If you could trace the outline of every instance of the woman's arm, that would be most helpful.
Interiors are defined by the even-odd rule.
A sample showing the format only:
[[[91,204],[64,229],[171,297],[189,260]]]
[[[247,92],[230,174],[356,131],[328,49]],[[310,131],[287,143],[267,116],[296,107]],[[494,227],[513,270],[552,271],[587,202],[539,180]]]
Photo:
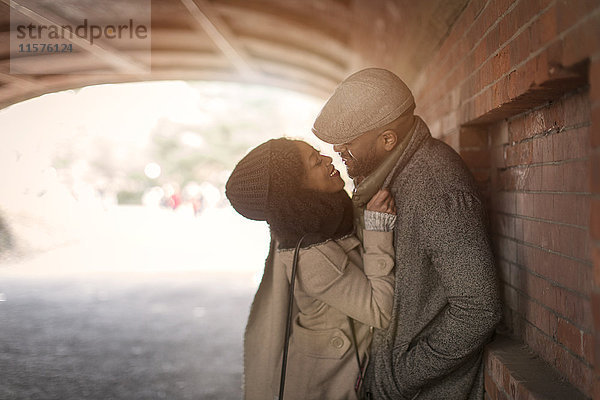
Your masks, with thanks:
[[[388,191],[379,191],[368,204],[365,217],[368,230],[364,230],[364,238],[362,260],[363,265],[358,265],[348,257],[347,250],[335,241],[330,241],[301,252],[299,256],[298,277],[298,285],[309,295],[324,302],[356,320],[378,328],[385,328],[389,323],[393,302],[394,280],[393,272],[394,262],[393,234],[392,230],[395,220],[395,208]]]
[[[335,241],[329,241],[323,244],[315,246],[300,252],[297,276],[297,287],[308,295],[325,303],[358,321],[379,328],[385,328],[389,323],[392,305],[394,280],[392,271],[394,265],[392,239],[392,232],[365,231],[364,240],[365,251],[362,255],[363,266],[352,261],[343,246]]]

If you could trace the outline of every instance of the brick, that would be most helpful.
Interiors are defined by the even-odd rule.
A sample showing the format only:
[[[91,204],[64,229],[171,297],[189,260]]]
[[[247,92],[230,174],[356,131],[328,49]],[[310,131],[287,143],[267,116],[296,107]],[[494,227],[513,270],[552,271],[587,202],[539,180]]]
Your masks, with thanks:
[[[546,122],[544,116],[543,110],[537,110],[530,113],[523,117],[526,133],[527,131],[527,137],[531,137],[538,134],[544,133],[546,130]]]
[[[510,145],[505,148],[505,154],[506,158],[505,161],[505,165],[508,167],[512,167],[517,166],[520,164],[519,159],[519,146],[517,145]]]
[[[523,299],[520,303],[522,313],[527,321],[551,337],[555,337],[557,330],[557,317],[547,309],[532,301],[525,299]]]
[[[592,198],[590,203],[590,207],[591,211],[590,216],[590,237],[594,240],[600,240],[600,199]]]
[[[596,374],[593,386],[593,393],[592,398],[596,399],[600,398],[600,379],[597,373]]]
[[[595,59],[597,60],[592,61],[590,65],[589,75],[590,91],[590,99],[592,103],[596,103],[600,101],[600,59]]]
[[[476,100],[480,103],[480,113],[477,115],[480,116],[489,113],[493,108],[493,90],[490,86],[480,94]]]
[[[500,257],[507,261],[512,262],[516,262],[516,243],[512,240],[496,236],[494,239],[494,244],[495,254]]]
[[[569,320],[583,330],[590,331],[592,326],[591,309],[590,301],[583,297],[560,287],[554,285],[545,279],[529,274],[522,274],[524,281],[520,285],[526,285],[528,295],[533,299],[553,310],[557,315]]]
[[[589,249],[586,229],[554,224],[547,222],[527,220],[523,220],[523,240],[527,243],[583,260],[589,260]]]
[[[540,144],[541,150],[542,162],[546,163],[554,161],[555,157],[554,152],[554,145],[555,135],[550,135],[552,136],[547,136],[542,140]]]
[[[543,218],[554,215],[554,194],[531,194],[530,197],[532,199],[534,208],[532,217],[546,219],[548,220],[552,218]]]
[[[586,158],[588,157],[590,148],[589,143],[589,127],[584,127],[582,128],[569,130],[555,135],[553,139],[553,159],[546,161],[561,161]]]
[[[448,134],[457,132],[458,123],[457,119],[458,113],[456,112],[449,112],[449,113],[445,115],[442,119],[442,131],[444,134]]]
[[[494,68],[493,64],[494,60],[494,56],[486,61],[481,65],[480,72],[480,79],[481,79],[479,87],[484,87],[488,86],[498,78],[494,74]]]
[[[544,46],[557,36],[557,6],[552,6],[533,23],[530,28],[531,46],[532,52]]]
[[[511,11],[510,18],[516,19],[517,27],[521,27],[525,25],[529,21],[539,12],[541,8],[537,2],[537,1],[523,1],[518,3],[516,7]]]
[[[557,24],[558,32],[562,32],[574,25],[581,19],[588,15],[596,8],[598,8],[598,3],[593,1],[585,0],[562,0],[557,2]]]
[[[595,364],[594,345],[594,338],[592,334],[588,333],[583,333],[582,338],[583,350],[583,354],[582,354],[585,360],[587,361],[591,364]]]
[[[508,92],[508,82],[506,79],[502,78],[492,86],[492,103],[495,109],[509,102],[510,100]],[[498,76],[502,74],[502,72],[495,72],[495,75]]]
[[[502,44],[507,42],[514,34],[517,30],[517,22],[513,16],[514,8],[512,11],[501,20],[500,20],[498,25],[499,31],[499,42]]]
[[[488,126],[487,130],[489,135],[489,143],[491,147],[496,147],[501,146],[508,143],[508,123],[505,121],[501,121],[494,124]],[[479,127],[476,131],[482,131]]]
[[[556,102],[547,107],[542,110],[543,115],[546,122],[544,127],[544,131],[552,130],[557,131],[565,127],[566,124],[565,119],[571,119],[572,115],[565,115],[563,104],[565,104],[561,100],[560,102]]]
[[[497,396],[498,396],[498,400],[509,400],[509,399],[508,395],[503,391],[504,390],[498,389]]]
[[[545,293],[545,301],[553,305],[552,309],[556,311],[558,315],[566,317],[583,330],[591,331],[593,324],[591,309],[591,305],[589,300],[578,295],[561,288],[557,288],[551,293]]]
[[[521,181],[525,173],[521,168],[512,168],[504,170],[498,170],[498,185],[497,190],[509,191],[522,190],[523,184]]]
[[[500,122],[493,125],[489,128],[490,142],[492,147],[500,146],[508,143],[509,139],[508,124],[505,120]]]
[[[515,67],[528,57],[527,56],[530,54],[530,34],[528,30],[524,30],[508,45],[510,50],[510,63],[512,67]]]
[[[523,118],[517,118],[508,122],[508,134],[509,142],[519,142],[523,139],[527,137],[527,133],[525,129],[525,123]]]
[[[558,231],[558,243],[556,243],[555,247],[559,253],[564,254],[583,260],[590,260],[590,250],[587,230],[584,228],[580,228],[568,226],[559,226]]]
[[[490,166],[490,155],[489,151],[485,150],[461,150],[460,153],[461,157],[469,168],[486,168]]]
[[[555,282],[568,289],[578,292],[585,297],[589,296],[591,289],[592,271],[589,265],[584,262],[576,261],[572,259],[537,248],[522,244],[517,244],[517,263],[524,268]]]
[[[554,194],[556,195],[551,195],[553,204],[552,213],[551,215],[543,213],[539,213],[539,217],[550,220],[585,227],[589,226],[590,199],[588,195],[560,194]]]
[[[591,298],[592,305],[591,306],[591,310],[593,314],[594,329],[596,333],[600,331],[600,293],[597,288],[596,289],[592,291]]]
[[[600,337],[596,332],[596,334],[593,339],[594,343],[594,355],[595,365],[598,365],[600,362]]]
[[[487,52],[486,52],[488,57],[496,52],[500,44],[499,39],[499,29],[497,25],[496,27],[489,31],[485,38],[485,40]],[[493,5],[492,7],[488,7],[488,9],[493,10]]]
[[[482,65],[485,60],[486,60],[488,56],[487,51],[486,44],[485,40],[482,40],[477,46],[474,50],[474,61],[477,66],[478,66]]]
[[[524,297],[521,296],[521,292],[526,293],[528,289],[527,286],[528,279],[527,275],[529,272],[527,269],[513,263],[510,263],[510,285],[516,289],[518,296],[514,305],[513,309],[522,312],[521,310]]]
[[[501,385],[503,381],[503,366],[500,359],[496,356],[492,356],[488,358],[487,367],[487,372],[495,385],[496,386]]]
[[[592,244],[592,259],[593,269],[594,283],[595,287],[600,288],[600,245],[595,244],[597,245]]]
[[[496,385],[490,376],[486,372],[484,379],[485,390],[487,395],[493,400],[497,400],[497,387]]]
[[[545,52],[548,64],[549,67],[555,65],[562,65],[563,55],[563,50],[564,44],[561,38],[557,38],[551,42],[546,49]]]
[[[591,193],[597,194],[600,193],[600,149],[595,149],[590,155],[590,169],[589,177],[590,183],[589,181],[590,189]]]
[[[548,59],[548,55],[547,51],[543,51],[535,57],[535,62],[536,66],[535,68],[533,80],[537,86],[539,86],[550,80],[551,76],[550,71],[550,65]]]
[[[591,392],[591,388],[593,380],[593,373],[592,369],[583,363],[549,338],[538,331],[530,325],[525,327],[525,340],[528,345],[544,359],[550,363],[567,378],[569,382],[580,389],[587,395]]]
[[[563,40],[563,65],[572,65],[577,63],[597,52],[600,48],[600,15],[596,15],[567,33]]]
[[[533,139],[532,144],[532,159],[534,163],[546,163],[554,160],[554,134],[549,136],[544,136]]]
[[[503,260],[496,259],[496,269],[497,269],[500,280],[505,283],[510,283],[511,269],[511,264]]]
[[[533,151],[532,141],[526,141],[528,142],[521,143],[518,147],[519,158],[518,160],[520,165],[525,165],[530,164],[532,163]]]
[[[536,189],[548,191],[567,191],[564,182],[564,176],[567,168],[567,164],[558,165],[552,164],[544,165],[537,168],[541,176],[541,181],[539,187],[532,189],[534,190]]]
[[[560,180],[554,182],[559,185],[546,190],[554,190],[568,192],[578,192],[580,193],[589,191],[589,162],[585,160],[583,161],[577,161],[565,163],[558,166],[558,169],[562,170],[563,174],[562,178],[564,179],[562,185],[560,185]],[[544,166],[545,168],[550,169],[551,166]]]
[[[516,213],[520,215],[527,216],[534,216],[534,207],[533,195],[528,193],[515,193],[516,209]]]
[[[460,111],[460,121],[466,122],[474,119],[474,106],[472,101],[466,101],[461,104]],[[462,96],[462,85],[461,87],[461,98]]]
[[[505,213],[514,214],[516,211],[516,194],[512,192],[498,192],[492,199],[492,209],[500,211]]]
[[[490,169],[488,168],[475,168],[477,169],[472,169],[471,172],[472,173],[475,180],[480,186],[490,181]]]
[[[591,128],[589,138],[590,136],[590,144],[592,148],[600,148],[600,101],[598,104],[592,107],[591,116]],[[600,81],[599,84],[600,86]]]
[[[561,107],[564,114],[565,126],[567,127],[582,124],[588,124],[590,121],[590,110],[589,93],[588,91],[584,91],[571,96],[557,103],[557,107]]]
[[[519,169],[519,174],[517,178],[516,186],[518,190],[543,190],[543,167],[527,167]]]
[[[567,321],[563,319],[559,318],[557,328],[557,338],[558,342],[562,344],[574,353],[580,356],[584,357],[583,341],[583,337],[584,333],[579,329]]]
[[[455,151],[459,151],[460,148],[459,143],[459,136],[458,132],[453,132],[453,133],[446,135],[442,136],[442,140],[447,144],[452,147]]]
[[[504,214],[494,213],[492,215],[491,222],[492,232],[496,233],[502,236],[510,238],[515,238],[515,217]]]
[[[496,176],[497,174],[497,169],[503,169],[506,167],[505,158],[505,148],[503,145],[502,147],[498,146],[499,147],[491,148],[490,153],[491,163],[494,168],[494,172]]]

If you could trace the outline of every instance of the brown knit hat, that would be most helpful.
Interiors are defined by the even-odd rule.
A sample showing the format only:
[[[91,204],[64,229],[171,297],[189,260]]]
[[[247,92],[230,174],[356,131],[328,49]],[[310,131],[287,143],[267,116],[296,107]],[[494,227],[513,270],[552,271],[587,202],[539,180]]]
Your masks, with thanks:
[[[331,144],[341,144],[350,142],[364,133],[373,129],[384,126],[398,118],[414,104],[414,98],[409,88],[398,76],[388,70],[376,68],[367,68],[352,74],[339,85],[324,106],[314,123],[312,131],[320,139]]]
[[[269,188],[269,166],[271,155],[272,139],[252,149],[244,158],[238,162],[226,184],[226,196],[235,210],[245,217],[254,220],[263,221],[267,219],[266,213]]]

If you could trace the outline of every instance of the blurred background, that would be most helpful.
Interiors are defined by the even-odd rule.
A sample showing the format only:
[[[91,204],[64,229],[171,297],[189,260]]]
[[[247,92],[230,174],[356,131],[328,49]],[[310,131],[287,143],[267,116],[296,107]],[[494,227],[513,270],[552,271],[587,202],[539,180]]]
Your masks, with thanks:
[[[253,295],[259,283],[269,243],[267,223],[246,220],[233,210],[224,196],[224,185],[233,167],[251,148],[273,137],[288,136],[319,144],[309,131],[322,101],[286,90],[238,83],[165,81],[161,82],[101,85],[48,94],[0,110],[0,179],[4,188],[0,193],[0,374],[0,398],[20,399],[47,398],[141,398],[237,398],[241,397],[243,330]],[[332,155],[330,145],[320,149]]]

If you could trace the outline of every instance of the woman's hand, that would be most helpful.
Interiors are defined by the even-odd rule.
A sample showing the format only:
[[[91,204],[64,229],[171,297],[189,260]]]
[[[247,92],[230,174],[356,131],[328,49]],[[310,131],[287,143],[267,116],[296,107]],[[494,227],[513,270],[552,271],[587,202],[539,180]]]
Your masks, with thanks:
[[[386,213],[392,214],[396,214],[396,209],[393,197],[388,189],[381,189],[374,195],[368,203],[366,209],[368,210]]]

